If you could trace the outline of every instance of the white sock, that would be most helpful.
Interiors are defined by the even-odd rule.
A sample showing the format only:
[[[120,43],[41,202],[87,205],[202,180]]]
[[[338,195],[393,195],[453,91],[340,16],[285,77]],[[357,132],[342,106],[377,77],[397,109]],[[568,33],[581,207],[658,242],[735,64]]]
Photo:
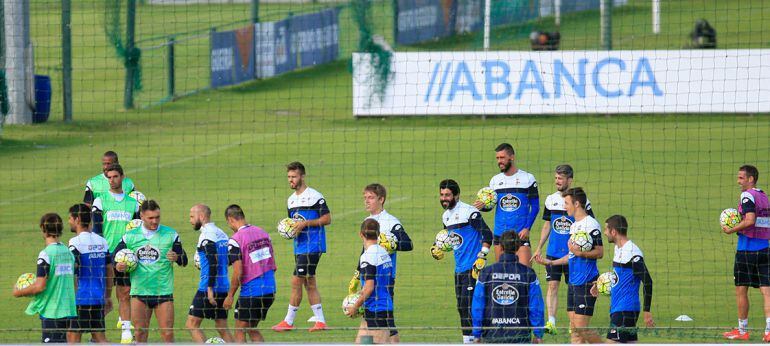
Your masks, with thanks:
[[[770,317],[767,317],[766,320],[766,324],[765,333],[766,333],[770,332]]]
[[[463,344],[470,344],[474,343],[474,336],[463,335]]]
[[[314,304],[316,305],[311,305],[311,308],[316,318],[316,322],[326,323],[325,322],[325,320],[321,304]]]
[[[127,331],[126,330],[130,332],[132,326],[130,321],[121,321],[121,328],[123,331]]]
[[[131,339],[133,338],[131,330],[131,322],[129,321],[121,321],[122,325],[121,330],[122,328],[121,338],[124,339]]]
[[[549,316],[548,319],[548,323],[549,321],[552,325],[556,325],[556,320],[555,316]]]
[[[299,309],[299,307],[293,306],[289,304],[287,314],[284,320],[286,322],[291,325],[293,325],[295,320],[296,314]]]
[[[748,325],[748,319],[743,319],[745,320],[739,319],[738,322],[738,329],[741,334],[742,334],[746,333]]]

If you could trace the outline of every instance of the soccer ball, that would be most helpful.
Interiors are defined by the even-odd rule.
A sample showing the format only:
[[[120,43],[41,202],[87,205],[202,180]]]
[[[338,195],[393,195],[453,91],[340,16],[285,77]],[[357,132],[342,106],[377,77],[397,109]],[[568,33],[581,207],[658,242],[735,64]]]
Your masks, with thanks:
[[[134,271],[138,265],[138,259],[136,255],[132,250],[128,249],[122,249],[116,253],[114,259],[115,263],[125,263],[126,267],[125,272],[129,273]]]
[[[141,207],[142,203],[146,201],[147,199],[145,195],[141,192],[135,190],[131,192],[130,191],[129,196],[133,198],[137,201],[138,206]]]
[[[133,219],[128,224],[127,223],[125,228],[127,232],[140,227],[142,226],[143,222],[141,219]]]
[[[741,221],[741,217],[738,211],[734,208],[729,208],[722,211],[720,215],[720,225],[725,226],[732,228],[738,225]]]
[[[198,251],[197,250],[194,254],[194,266],[199,270],[201,269],[200,256]]]
[[[379,244],[385,248],[389,254],[396,252],[397,244],[397,238],[391,233],[380,233],[379,238]]]
[[[435,243],[438,248],[446,252],[453,251],[454,247],[456,243],[455,239],[453,238],[447,230],[442,230],[437,233],[435,239]]]
[[[343,313],[346,313],[346,311],[349,306],[353,306],[360,297],[360,292],[358,292],[350,294],[343,299],[342,304],[342,309]],[[363,305],[354,315],[349,317],[354,318],[360,316],[363,312]]]
[[[609,296],[611,293],[612,287],[618,282],[618,278],[617,274],[613,271],[609,271],[601,274],[597,280],[596,284],[599,293],[605,295]]]
[[[496,192],[492,189],[488,187],[484,187],[477,192],[477,200],[483,203],[485,209],[491,209],[496,205],[497,201],[497,196]]]
[[[224,344],[226,343],[225,340],[220,337],[211,337],[204,342],[207,344]]]
[[[17,290],[20,290],[26,288],[30,286],[34,283],[36,279],[36,275],[33,273],[24,273],[17,279],[16,284],[15,286]]]
[[[590,251],[593,247],[593,241],[591,237],[587,232],[583,231],[579,231],[571,235],[570,240],[573,244],[577,245],[582,251]]]
[[[277,230],[280,236],[286,239],[293,239],[296,235],[295,227],[297,223],[297,221],[291,218],[285,218],[280,220],[277,226]]]

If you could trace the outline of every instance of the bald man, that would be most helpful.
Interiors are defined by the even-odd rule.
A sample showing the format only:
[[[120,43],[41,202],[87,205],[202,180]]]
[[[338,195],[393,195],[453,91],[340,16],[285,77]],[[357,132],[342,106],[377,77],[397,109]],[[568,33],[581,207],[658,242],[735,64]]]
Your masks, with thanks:
[[[186,327],[190,332],[193,342],[203,343],[206,337],[200,327],[203,319],[213,319],[217,330],[222,338],[228,343],[233,342],[233,338],[228,329],[227,322],[227,310],[223,308],[223,303],[229,289],[228,272],[227,274],[228,261],[227,257],[229,236],[210,221],[211,210],[207,205],[197,204],[190,209],[190,223],[196,231],[201,231],[196,248],[196,255],[199,259],[200,265],[200,282],[189,311]]]

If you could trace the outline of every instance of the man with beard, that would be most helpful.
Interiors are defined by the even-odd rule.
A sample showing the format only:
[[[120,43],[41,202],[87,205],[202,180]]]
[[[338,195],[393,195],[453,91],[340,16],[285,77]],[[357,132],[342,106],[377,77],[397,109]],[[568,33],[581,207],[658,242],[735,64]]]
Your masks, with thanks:
[[[107,168],[115,164],[119,164],[118,155],[115,151],[106,151],[102,157],[102,168],[103,172],[89,179],[86,183],[85,192],[83,201],[87,206],[91,207],[95,199],[109,192],[110,188],[109,182],[106,176]],[[130,178],[126,177],[122,181],[122,190],[127,194],[133,191],[136,188],[133,182]]]
[[[190,223],[196,231],[201,231],[196,249],[200,262],[200,282],[189,311],[186,327],[190,332],[193,342],[203,343],[206,338],[200,327],[202,319],[213,319],[217,330],[222,338],[229,343],[235,341],[227,328],[227,310],[222,306],[229,290],[228,271],[228,244],[229,238],[226,233],[210,221],[211,210],[207,205],[197,204],[190,209]]]
[[[490,180],[489,187],[497,193],[497,203],[495,215],[494,232],[495,256],[498,261],[502,251],[499,241],[500,235],[506,231],[515,231],[523,243],[517,254],[520,263],[529,266],[531,258],[531,252],[529,238],[530,230],[539,211],[539,196],[537,183],[533,175],[515,166],[515,151],[511,144],[503,143],[496,147],[495,151],[498,166],[501,172]],[[477,201],[473,205],[482,211],[490,211],[491,209],[484,209],[483,202]]]
[[[322,254],[326,252],[325,226],[331,224],[331,216],[330,211],[322,194],[316,190],[307,186],[305,179],[305,166],[299,162],[293,162],[287,165],[287,177],[290,187],[294,191],[287,200],[288,216],[298,222],[295,227],[294,250],[296,267],[294,271],[291,284],[292,291],[286,317],[271,329],[277,332],[289,331],[294,329],[294,321],[302,299],[303,286],[307,292],[309,302],[315,318],[315,324],[307,331],[315,332],[327,329],[321,303],[321,299],[316,280],[316,270]]]
[[[439,187],[441,205],[445,210],[442,217],[443,227],[448,231],[454,245],[455,269],[455,290],[463,337],[463,343],[473,343],[471,306],[473,298],[474,290],[479,273],[486,263],[486,259],[492,239],[492,232],[483,220],[479,211],[474,207],[459,200],[460,188],[458,183],[451,179],[442,180]],[[431,255],[438,260],[444,257],[443,251],[434,244],[431,248]]]
[[[568,245],[570,227],[574,221],[574,217],[568,215],[564,206],[564,199],[561,194],[568,190],[573,182],[574,172],[570,165],[565,164],[556,166],[554,180],[557,191],[546,198],[542,219],[546,221],[543,225],[539,242],[533,258],[539,256],[547,241],[548,246],[546,252],[547,259],[556,260],[563,257],[569,252]],[[546,265],[546,279],[548,286],[546,298],[548,318],[545,327],[545,332],[556,335],[556,315],[558,304],[558,290],[562,274],[566,284],[569,284],[569,268],[567,263],[563,265]],[[586,201],[586,211],[589,216],[594,216],[591,206],[590,201]]]

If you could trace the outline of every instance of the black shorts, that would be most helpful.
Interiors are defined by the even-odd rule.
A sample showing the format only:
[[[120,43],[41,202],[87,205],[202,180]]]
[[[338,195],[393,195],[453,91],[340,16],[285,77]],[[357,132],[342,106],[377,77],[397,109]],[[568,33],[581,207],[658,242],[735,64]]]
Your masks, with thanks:
[[[595,304],[597,298],[591,295],[590,290],[593,285],[590,284],[586,285],[568,285],[567,300],[567,312],[571,311],[580,315],[593,316]],[[596,280],[589,280],[590,283]]]
[[[561,277],[564,276],[564,281],[568,283],[569,281],[569,267],[567,263],[562,265],[546,265],[546,281],[561,281]],[[552,260],[558,260],[559,258],[551,256],[546,256],[547,259]]]
[[[146,296],[132,295],[131,298],[137,299],[145,304],[148,308],[153,309],[157,308],[161,304],[167,302],[173,302],[174,300],[173,295],[166,295]]]
[[[386,329],[391,330],[395,329],[394,319],[393,315],[393,311],[387,311],[373,312],[366,309],[364,311],[364,319],[367,323],[367,327],[371,329]]]
[[[274,301],[274,294],[268,294],[268,295],[249,297],[240,296],[236,304],[234,312],[234,316],[236,320],[250,322],[257,322],[265,320],[269,309]]]
[[[316,269],[320,260],[322,253],[309,253],[307,254],[295,254],[295,260],[296,266],[293,275],[303,277],[314,277],[316,274]]]
[[[119,272],[118,270],[114,269],[113,268],[114,273],[113,280],[115,286],[131,286],[130,281],[130,274],[126,272]]]
[[[620,343],[625,343],[638,341],[636,324],[639,316],[639,311],[622,311],[620,312],[615,312],[610,315],[611,322],[610,323],[610,329],[607,335],[607,339]]]
[[[70,320],[70,324],[69,326],[72,332],[82,333],[105,332],[104,309],[104,305],[78,305],[77,308],[78,317]]]
[[[216,320],[227,319],[228,314],[227,310],[223,308],[223,303],[228,293],[214,293],[216,304],[216,306],[211,305],[208,299],[207,292],[196,291],[188,314],[195,317]]]
[[[734,273],[734,282],[735,286],[750,286],[756,288],[761,287],[770,286],[770,248],[758,251],[737,251],[735,256]]]
[[[501,236],[495,235],[493,237],[493,245],[500,245],[500,240]],[[528,237],[527,239],[525,239],[521,245],[522,246],[532,247],[529,239]]]
[[[73,318],[65,318],[53,319],[41,318],[42,334],[41,339],[41,343],[66,343],[66,333],[71,322],[69,321]]]

